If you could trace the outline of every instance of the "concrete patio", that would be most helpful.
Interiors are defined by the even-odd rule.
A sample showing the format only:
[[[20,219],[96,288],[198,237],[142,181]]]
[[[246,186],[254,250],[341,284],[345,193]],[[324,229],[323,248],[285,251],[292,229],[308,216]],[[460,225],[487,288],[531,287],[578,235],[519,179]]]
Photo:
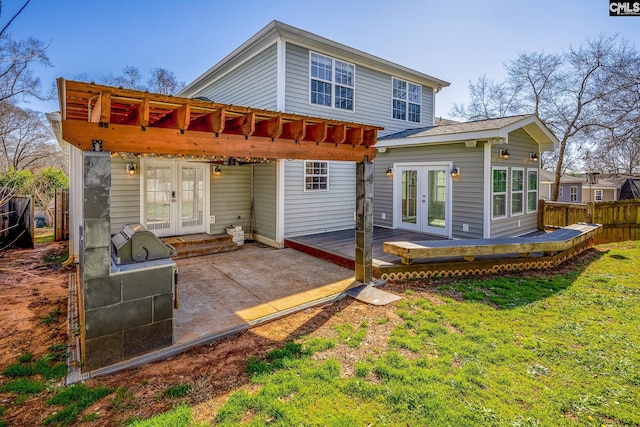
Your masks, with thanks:
[[[236,251],[177,260],[179,282],[177,287],[179,307],[174,310],[174,345],[198,341],[204,337],[217,335],[232,330],[236,330],[280,316],[340,294],[355,284],[353,271],[291,249],[278,250],[253,243],[244,245]]]

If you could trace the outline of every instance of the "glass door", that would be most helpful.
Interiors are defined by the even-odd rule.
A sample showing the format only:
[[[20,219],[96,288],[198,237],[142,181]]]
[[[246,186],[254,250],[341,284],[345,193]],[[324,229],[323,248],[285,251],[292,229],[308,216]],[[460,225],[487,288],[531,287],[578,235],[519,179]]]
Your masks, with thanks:
[[[145,215],[145,227],[159,236],[167,236],[176,234],[176,203],[177,197],[174,184],[175,164],[171,162],[165,162],[147,161],[144,169]]]
[[[178,227],[179,234],[187,234],[200,233],[205,231],[204,215],[205,215],[205,167],[209,165],[191,163],[181,163],[179,169],[180,194],[179,195],[180,203],[178,204],[180,221]]]
[[[397,227],[409,230],[447,236],[449,235],[449,212],[450,208],[449,195],[450,178],[448,173],[449,165],[419,165],[417,166],[398,166],[396,178],[398,180],[395,187],[399,194],[396,203]]]
[[[144,164],[144,226],[159,237],[199,233],[205,232],[206,199],[206,184],[208,164],[189,162],[147,160]]]

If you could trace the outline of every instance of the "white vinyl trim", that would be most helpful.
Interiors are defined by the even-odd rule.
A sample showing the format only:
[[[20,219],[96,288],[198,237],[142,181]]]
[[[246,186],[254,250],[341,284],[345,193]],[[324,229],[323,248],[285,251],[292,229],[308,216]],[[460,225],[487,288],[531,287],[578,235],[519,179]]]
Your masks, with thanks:
[[[491,180],[492,176],[491,161],[491,151],[492,145],[488,143],[484,143],[484,163],[483,167],[484,171],[484,191],[483,198],[484,202],[483,211],[484,220],[483,233],[483,238],[490,238],[491,234],[491,196]]]
[[[285,111],[286,101],[285,93],[286,95],[286,42],[281,38],[279,38],[276,45],[277,51],[277,61],[276,84],[277,88],[276,99],[276,111]]]

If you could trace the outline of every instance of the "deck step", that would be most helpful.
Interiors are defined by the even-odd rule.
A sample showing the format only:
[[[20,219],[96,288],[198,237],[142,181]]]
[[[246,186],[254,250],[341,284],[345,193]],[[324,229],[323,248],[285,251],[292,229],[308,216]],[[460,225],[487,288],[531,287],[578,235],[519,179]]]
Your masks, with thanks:
[[[240,247],[233,241],[233,236],[226,234],[219,234],[213,235],[200,234],[194,235],[163,238],[163,241],[173,246],[178,253],[171,258],[176,259],[212,254],[236,250]]]

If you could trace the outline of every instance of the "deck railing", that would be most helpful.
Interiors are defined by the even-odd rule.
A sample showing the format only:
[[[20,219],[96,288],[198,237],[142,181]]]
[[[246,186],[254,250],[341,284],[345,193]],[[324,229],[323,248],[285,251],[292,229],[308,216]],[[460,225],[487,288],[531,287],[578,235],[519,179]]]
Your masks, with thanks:
[[[582,222],[602,224],[602,228],[597,232],[594,238],[594,243],[598,244],[631,240],[640,240],[640,200],[629,200],[609,202],[568,203],[554,202],[540,200],[539,209],[539,229],[554,229],[564,227],[578,222]]]

